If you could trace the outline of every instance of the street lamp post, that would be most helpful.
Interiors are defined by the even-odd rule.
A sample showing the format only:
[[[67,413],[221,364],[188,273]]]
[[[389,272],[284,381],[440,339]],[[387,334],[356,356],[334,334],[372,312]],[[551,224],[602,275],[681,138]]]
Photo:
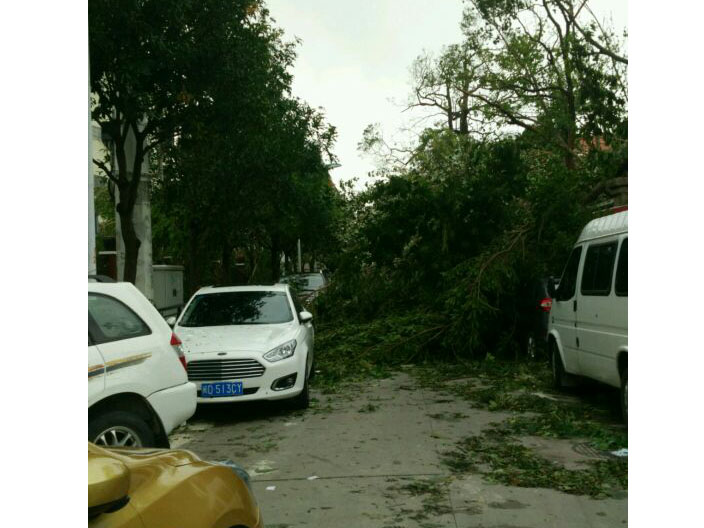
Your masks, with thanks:
[[[301,251],[301,242],[300,238],[298,238],[297,243],[297,269],[298,273],[302,272]]]

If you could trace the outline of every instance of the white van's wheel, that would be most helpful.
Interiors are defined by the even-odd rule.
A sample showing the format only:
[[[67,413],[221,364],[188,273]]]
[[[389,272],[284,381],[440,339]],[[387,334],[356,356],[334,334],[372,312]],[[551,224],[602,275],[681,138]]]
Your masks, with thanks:
[[[622,415],[625,423],[628,424],[628,381],[627,368],[626,366],[621,374],[621,403]]]

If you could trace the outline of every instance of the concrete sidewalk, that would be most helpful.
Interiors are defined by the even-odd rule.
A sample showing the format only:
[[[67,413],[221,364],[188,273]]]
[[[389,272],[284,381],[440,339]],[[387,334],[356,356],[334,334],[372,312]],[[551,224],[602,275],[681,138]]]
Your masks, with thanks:
[[[547,489],[509,487],[488,483],[479,475],[456,476],[441,462],[441,455],[461,439],[480,432],[490,423],[503,420],[507,414],[474,409],[465,401],[417,387],[414,379],[402,372],[393,378],[354,385],[351,392],[340,395],[313,394],[315,405],[306,412],[288,412],[275,405],[218,405],[200,409],[187,426],[172,436],[172,447],[188,448],[207,460],[232,459],[250,471],[267,527],[439,527],[541,528],[546,527],[621,527],[627,524],[627,499],[595,500]]]

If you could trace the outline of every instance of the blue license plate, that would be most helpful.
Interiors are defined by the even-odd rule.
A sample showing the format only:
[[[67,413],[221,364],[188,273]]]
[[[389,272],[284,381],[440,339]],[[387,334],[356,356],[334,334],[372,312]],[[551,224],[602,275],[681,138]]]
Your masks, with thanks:
[[[219,382],[217,383],[203,383],[201,386],[201,397],[211,398],[222,397],[229,397],[243,395],[243,382]]]

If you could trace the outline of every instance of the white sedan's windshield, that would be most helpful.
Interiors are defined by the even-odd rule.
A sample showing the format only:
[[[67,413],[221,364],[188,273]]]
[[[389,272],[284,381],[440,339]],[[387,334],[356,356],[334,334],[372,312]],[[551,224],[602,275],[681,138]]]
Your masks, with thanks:
[[[180,323],[181,326],[192,327],[210,326],[284,323],[292,321],[293,317],[288,298],[285,292],[266,291],[241,291],[203,294],[196,296],[188,307]]]

